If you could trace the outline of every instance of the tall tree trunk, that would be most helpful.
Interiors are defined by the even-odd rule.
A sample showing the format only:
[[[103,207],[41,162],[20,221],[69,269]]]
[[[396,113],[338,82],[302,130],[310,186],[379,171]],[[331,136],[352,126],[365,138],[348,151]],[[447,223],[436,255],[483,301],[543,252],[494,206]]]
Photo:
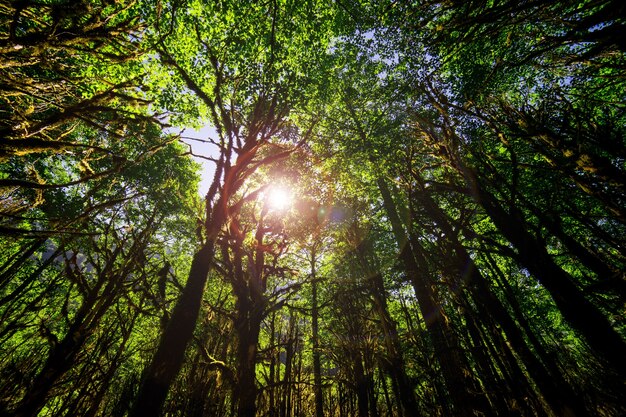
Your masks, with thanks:
[[[368,381],[364,369],[362,359],[360,352],[355,350],[353,351],[352,360],[354,366],[355,392],[357,397],[358,417],[369,417],[368,386]]]
[[[119,368],[122,356],[127,348],[127,344],[132,334],[132,330],[139,314],[135,313],[130,320],[131,322],[129,327],[126,331],[122,331],[122,338],[115,354],[108,369],[104,375],[103,379],[95,397],[91,400],[91,404],[87,410],[83,414],[84,417],[92,417],[96,416],[102,402],[105,397],[110,386],[111,381],[115,375]],[[65,415],[74,415],[77,413],[70,412]]]
[[[263,315],[263,305],[249,299],[242,300],[238,299],[237,304],[238,306],[237,317],[235,321],[235,327],[238,336],[237,355],[237,385],[235,391],[236,400],[238,404],[237,413],[237,417],[254,417],[256,414],[256,399],[257,395],[256,376],[256,360],[260,327]]]
[[[443,317],[433,289],[433,284],[430,280],[426,261],[421,247],[415,238],[409,239],[405,231],[388,187],[383,178],[379,176],[377,183],[383,198],[383,204],[400,248],[400,256],[403,262],[408,277],[412,283],[417,297],[420,310],[433,343],[435,354],[439,363],[450,396],[455,405],[455,413],[460,416],[471,416],[478,412],[490,415],[489,407],[483,395],[474,395],[469,392],[474,384],[465,376],[471,373],[460,357],[461,349],[457,339]]]
[[[41,246],[45,244],[47,238],[39,238],[31,243],[29,246],[24,248],[8,258],[0,268],[0,289],[9,282],[14,275],[23,265]]]
[[[276,415],[275,385],[278,380],[275,375],[276,373],[276,368],[280,368],[280,362],[277,363],[277,358],[275,345],[277,340],[276,335],[276,313],[274,310],[271,315],[270,330],[270,354],[269,377],[267,383],[268,385],[267,390],[269,391],[268,396],[268,417],[275,417]]]
[[[289,327],[285,344],[285,372],[282,383],[282,393],[280,413],[280,417],[288,417],[291,415],[292,379],[292,373],[295,344],[295,335],[296,319],[291,312],[289,319]]]
[[[408,417],[414,416],[418,414],[418,409],[414,391],[405,372],[405,365],[400,341],[395,323],[388,311],[387,298],[383,280],[381,273],[373,271],[368,262],[364,246],[360,244],[357,248],[357,254],[360,263],[368,277],[367,282],[368,291],[374,302],[374,308],[379,318],[383,335],[386,351],[385,357],[382,359],[383,367],[386,372],[392,379],[395,387],[397,385],[397,394],[400,405],[401,415]]]
[[[462,276],[466,278],[466,284],[479,310],[479,314],[483,315],[486,320],[495,320],[504,332],[526,366],[529,373],[533,378],[554,411],[559,415],[567,416],[586,415],[584,405],[574,393],[558,369],[551,364],[547,364],[548,369],[537,359],[526,343],[523,333],[511,317],[504,306],[491,290],[489,284],[476,265],[465,248],[458,239],[457,235],[453,229],[447,216],[436,204],[429,195],[427,190],[422,187],[414,199],[437,224],[445,234],[450,252],[448,257],[451,261],[448,268],[453,279],[459,286],[463,285]]]
[[[442,136],[434,139],[447,149],[443,155],[454,169],[465,179],[468,190],[475,199],[483,208],[499,231],[517,249],[517,259],[543,286],[550,294],[566,322],[579,334],[598,357],[602,359],[622,377],[626,377],[626,343],[600,310],[584,296],[571,276],[556,263],[541,240],[534,237],[528,230],[524,215],[518,208],[510,204],[510,212],[506,210],[492,193],[487,190],[480,174],[475,168],[466,165],[459,152],[463,145],[463,141],[456,134],[445,106],[438,101],[442,96],[429,85],[430,91],[424,90],[425,94],[441,116],[444,127]],[[425,132],[433,132],[434,126],[428,121],[420,120]]]
[[[111,276],[109,266],[113,261],[109,261],[106,268],[98,278],[96,285],[92,288],[77,312],[72,323],[63,339],[52,349],[42,369],[33,382],[30,388],[12,414],[16,417],[25,417],[36,416],[45,404],[53,387],[74,364],[75,360],[87,339],[97,327],[103,317],[118,295],[124,279],[128,275],[123,272],[119,275]]]
[[[312,251],[310,260],[311,270],[312,299],[311,303],[312,327],[313,368],[314,384],[313,388],[315,400],[315,417],[324,417],[323,402],[322,380],[321,377],[321,359],[319,341],[319,317],[318,294],[318,283],[316,273],[316,255],[315,251]]]
[[[567,322],[579,333],[598,356],[603,359],[619,373],[626,376],[626,343],[610,324],[604,314],[585,297],[573,281],[571,276],[556,264],[542,243],[537,241],[527,230],[521,216],[515,213],[507,213],[492,195],[484,189],[478,181],[472,181],[478,194],[478,199],[500,232],[515,246],[520,261],[532,275],[536,277],[548,291]]]
[[[388,416],[392,416],[394,408],[389,392],[388,384],[386,379],[386,375],[382,368],[379,365],[379,375],[381,382],[383,392],[384,400],[385,398],[386,414]],[[396,394],[396,397],[399,398],[399,394]]]
[[[513,394],[509,385],[498,376],[486,350],[485,342],[481,336],[476,315],[467,311],[468,306],[465,306],[463,315],[470,341],[471,356],[475,359],[479,376],[483,383],[486,392],[490,402],[496,410],[503,410],[510,409],[506,402],[512,397],[517,397]],[[511,415],[516,415],[512,412]]]
[[[373,372],[368,365],[368,370],[366,375],[367,381],[368,400],[369,402],[370,417],[379,417],[379,413],[377,401],[377,397],[375,387],[375,382]]]
[[[182,365],[186,348],[193,335],[201,304],[208,275],[214,255],[214,241],[209,239],[194,256],[186,285],[175,307],[164,333],[161,338],[157,351],[145,373],[137,398],[130,412],[130,417],[159,416],[171,385]]]
[[[35,417],[43,407],[48,399],[51,390],[55,382],[65,374],[73,365],[74,361],[85,341],[88,335],[87,329],[83,329],[83,323],[80,321],[73,325],[60,343],[51,352],[42,370],[35,379],[32,385],[20,404],[11,415],[15,417]]]
[[[572,390],[557,367],[553,366],[549,360],[544,361],[547,367],[537,359],[524,340],[524,335],[499,299],[493,293],[486,278],[482,274],[465,248],[458,239],[457,235],[454,231],[447,216],[436,204],[425,189],[421,189],[416,198],[429,215],[445,233],[450,250],[451,268],[461,286],[461,277],[465,277],[465,282],[484,320],[495,320],[506,335],[512,345],[526,366],[529,373],[554,411],[559,415],[568,416],[587,415],[584,405]]]

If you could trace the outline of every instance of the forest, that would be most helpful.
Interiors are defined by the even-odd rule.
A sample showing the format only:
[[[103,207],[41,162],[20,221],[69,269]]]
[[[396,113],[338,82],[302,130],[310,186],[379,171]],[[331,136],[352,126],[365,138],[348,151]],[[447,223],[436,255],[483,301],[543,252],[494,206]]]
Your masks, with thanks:
[[[0,0],[0,416],[225,417],[617,417],[626,415],[626,3],[613,0]]]

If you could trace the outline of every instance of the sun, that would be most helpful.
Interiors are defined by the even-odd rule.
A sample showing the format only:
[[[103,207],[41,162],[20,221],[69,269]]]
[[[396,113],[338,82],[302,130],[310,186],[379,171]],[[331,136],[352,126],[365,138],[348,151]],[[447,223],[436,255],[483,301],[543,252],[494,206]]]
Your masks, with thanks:
[[[283,187],[272,187],[269,191],[267,195],[267,202],[270,208],[277,211],[285,211],[291,206],[292,202],[292,196],[291,192],[287,189]]]

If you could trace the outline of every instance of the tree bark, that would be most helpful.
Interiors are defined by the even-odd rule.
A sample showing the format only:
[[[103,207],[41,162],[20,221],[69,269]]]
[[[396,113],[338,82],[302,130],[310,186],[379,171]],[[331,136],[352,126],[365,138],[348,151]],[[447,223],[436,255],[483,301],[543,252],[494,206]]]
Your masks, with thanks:
[[[359,261],[368,277],[367,282],[367,287],[374,303],[374,307],[380,321],[386,349],[386,354],[382,361],[385,372],[393,379],[394,384],[397,388],[396,392],[400,406],[401,415],[408,417],[412,417],[419,414],[414,392],[405,371],[405,365],[400,341],[395,323],[388,311],[387,302],[387,298],[383,280],[381,273],[373,271],[368,262],[363,245],[357,246],[357,254]]]
[[[319,317],[318,294],[318,284],[316,274],[316,254],[313,250],[310,261],[311,265],[312,304],[311,306],[312,324],[313,366],[314,386],[313,388],[315,400],[315,417],[324,417],[322,384],[321,373],[321,359],[319,341]]]
[[[194,256],[186,285],[176,305],[163,335],[156,353],[150,365],[146,371],[136,400],[130,412],[130,417],[159,416],[171,385],[182,365],[186,348],[193,335],[200,308],[204,290],[214,253],[214,241],[208,240]]]
[[[456,337],[444,320],[433,289],[433,284],[430,280],[426,261],[421,247],[415,238],[409,239],[405,231],[388,187],[383,178],[379,176],[377,183],[383,198],[383,204],[400,248],[400,256],[405,268],[408,277],[412,282],[418,301],[418,305],[433,343],[434,350],[442,372],[450,396],[455,405],[455,413],[460,416],[471,416],[478,412],[490,415],[489,407],[483,395],[473,395],[469,392],[474,384],[465,376],[471,373],[460,357],[461,348]]]
[[[626,343],[610,324],[602,312],[587,299],[573,281],[571,276],[555,263],[546,250],[545,246],[531,235],[524,226],[524,222],[519,215],[507,213],[491,194],[486,191],[478,181],[473,181],[478,195],[478,200],[484,208],[498,229],[517,249],[518,258],[528,270],[549,292],[564,318],[584,339],[588,345],[599,357],[603,359],[617,372],[622,376],[626,375]]]
[[[237,417],[254,417],[256,414],[256,399],[258,390],[256,384],[256,364],[257,348],[261,322],[263,315],[263,304],[259,305],[251,300],[248,299],[244,300],[238,300],[238,309],[235,327],[238,335],[237,356],[237,387],[235,391],[236,397],[238,404]]]
[[[426,190],[422,188],[414,199],[436,223],[445,234],[450,252],[448,257],[451,261],[448,268],[455,283],[459,286],[463,285],[462,278],[465,277],[466,285],[479,309],[479,313],[489,320],[493,319],[497,322],[524,363],[529,373],[554,411],[559,415],[566,416],[586,416],[584,405],[573,392],[558,369],[548,361],[545,366],[536,357],[528,346],[521,331],[504,306],[492,291],[487,280],[482,274],[465,248],[461,243],[451,225],[448,217],[435,203]]]

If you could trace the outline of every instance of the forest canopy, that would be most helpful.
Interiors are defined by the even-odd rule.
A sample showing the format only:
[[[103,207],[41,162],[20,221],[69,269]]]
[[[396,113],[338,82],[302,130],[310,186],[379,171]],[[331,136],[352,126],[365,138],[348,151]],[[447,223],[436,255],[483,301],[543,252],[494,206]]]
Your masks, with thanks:
[[[0,416],[58,416],[327,417],[500,416],[573,417],[626,415],[626,6],[617,0],[491,1],[147,0],[0,0]]]

